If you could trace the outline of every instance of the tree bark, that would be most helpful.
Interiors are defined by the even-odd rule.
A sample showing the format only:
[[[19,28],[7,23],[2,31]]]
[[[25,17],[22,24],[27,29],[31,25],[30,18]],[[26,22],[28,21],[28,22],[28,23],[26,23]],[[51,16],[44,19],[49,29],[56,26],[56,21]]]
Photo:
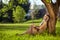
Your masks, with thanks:
[[[55,34],[56,28],[57,16],[58,9],[59,7],[57,1],[54,5],[51,1],[51,3],[47,3],[46,0],[42,0],[42,1],[45,5],[46,6],[49,13],[50,18],[47,25],[48,25],[48,32],[51,34]]]

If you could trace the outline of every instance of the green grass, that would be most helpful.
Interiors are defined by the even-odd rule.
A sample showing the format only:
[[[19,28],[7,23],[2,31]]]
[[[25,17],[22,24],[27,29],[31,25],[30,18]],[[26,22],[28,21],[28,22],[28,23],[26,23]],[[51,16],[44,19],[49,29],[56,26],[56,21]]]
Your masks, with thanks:
[[[24,23],[20,24],[22,23],[18,24],[0,24],[0,40],[60,40],[60,22],[58,20],[56,27],[56,33],[57,35],[56,36],[50,35],[49,35],[46,33],[44,33],[40,35],[38,34],[34,36],[32,35],[28,35],[28,34],[20,36],[16,36],[17,33],[20,34],[26,31],[31,24],[32,24],[31,21],[31,20]],[[35,25],[39,25],[40,20],[35,20],[34,19]],[[37,23],[37,21],[38,21],[38,22]]]
[[[40,23],[42,19],[43,18],[35,20],[30,20],[24,23],[33,23],[31,22],[36,23]]]

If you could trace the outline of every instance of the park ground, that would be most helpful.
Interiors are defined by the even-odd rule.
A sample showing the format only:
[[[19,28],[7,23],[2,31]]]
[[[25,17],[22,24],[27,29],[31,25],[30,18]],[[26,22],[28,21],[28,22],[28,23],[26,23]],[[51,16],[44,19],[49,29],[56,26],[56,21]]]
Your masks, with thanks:
[[[0,24],[0,40],[60,40],[60,22],[58,21],[57,20],[56,31],[56,36],[50,35],[46,33],[48,32],[44,32],[44,33],[39,35],[39,34],[32,36],[34,35],[29,35],[27,34],[19,36],[16,36],[16,34],[20,34],[26,31],[28,28],[32,23],[32,20],[29,20],[29,21],[22,23],[10,24]],[[39,25],[41,21],[41,19],[36,20],[33,21],[35,24],[35,25]]]

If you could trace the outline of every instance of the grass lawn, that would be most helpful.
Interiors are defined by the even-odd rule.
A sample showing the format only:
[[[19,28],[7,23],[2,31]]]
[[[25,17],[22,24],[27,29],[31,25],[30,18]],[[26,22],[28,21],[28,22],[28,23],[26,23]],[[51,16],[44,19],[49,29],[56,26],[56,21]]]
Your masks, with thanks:
[[[20,24],[22,23],[18,24],[0,24],[0,40],[60,40],[60,22],[57,22],[56,29],[56,33],[57,35],[56,36],[50,35],[46,34],[48,33],[42,33],[44,34],[38,35],[38,34],[34,36],[26,34],[27,35],[17,36],[16,35],[17,33],[20,34],[26,31],[27,28],[28,30],[28,28],[31,24],[32,21],[27,21],[27,22]],[[36,20],[34,21],[35,25],[39,25],[39,22],[42,22],[40,20]],[[37,23],[37,21],[38,21],[38,22]]]

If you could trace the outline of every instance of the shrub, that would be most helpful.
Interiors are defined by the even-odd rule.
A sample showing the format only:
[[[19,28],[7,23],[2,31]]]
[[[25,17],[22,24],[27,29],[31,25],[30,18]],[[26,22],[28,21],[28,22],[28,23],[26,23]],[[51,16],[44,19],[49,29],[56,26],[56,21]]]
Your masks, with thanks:
[[[18,22],[23,22],[24,16],[26,14],[24,9],[22,7],[18,6],[17,5],[16,9],[13,10],[13,18],[14,22],[20,23]]]

